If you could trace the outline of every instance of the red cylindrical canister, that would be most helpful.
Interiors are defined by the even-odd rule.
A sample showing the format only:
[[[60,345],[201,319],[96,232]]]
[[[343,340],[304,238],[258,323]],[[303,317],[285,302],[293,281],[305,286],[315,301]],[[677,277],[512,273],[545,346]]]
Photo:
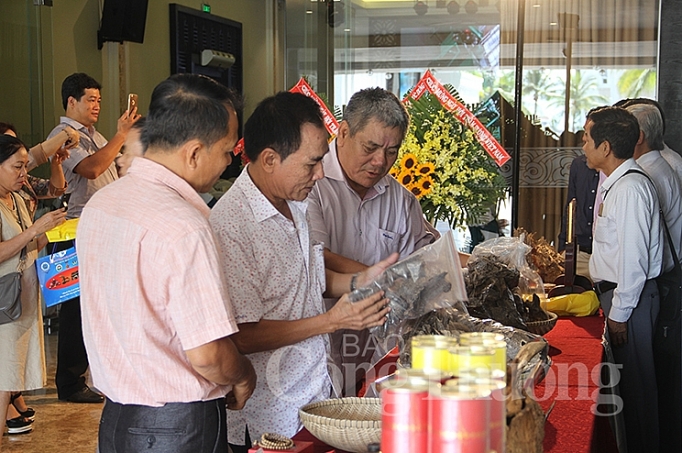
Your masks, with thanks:
[[[506,451],[506,401],[505,392],[506,384],[504,380],[505,373],[494,370],[492,372],[484,374],[469,374],[456,379],[448,380],[445,385],[449,387],[466,385],[475,387],[485,392],[491,392],[486,398],[489,402],[489,446],[490,452],[503,453]]]
[[[485,453],[489,451],[488,427],[489,417],[489,403],[490,391],[486,391],[474,386],[453,386],[447,385],[431,391],[429,402],[429,426],[428,453]]]
[[[506,452],[506,406],[505,389],[506,385],[505,381],[499,380],[491,379],[486,382],[479,382],[479,386],[483,386],[491,391],[489,430],[490,450],[500,453]]]
[[[428,383],[412,383],[403,380],[386,386],[381,392],[382,406],[382,424],[381,449],[383,453],[413,453],[426,452],[427,448],[428,424]]]

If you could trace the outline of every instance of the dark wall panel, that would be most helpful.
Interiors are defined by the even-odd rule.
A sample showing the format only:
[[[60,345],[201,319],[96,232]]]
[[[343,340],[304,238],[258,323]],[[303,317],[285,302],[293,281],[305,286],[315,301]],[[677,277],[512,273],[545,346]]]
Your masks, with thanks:
[[[231,88],[242,94],[243,87],[242,24],[238,22],[175,4],[170,4],[171,60],[171,73],[189,73],[206,75]],[[210,49],[230,53],[235,56],[236,62],[227,70],[200,65],[200,53],[205,49]]]
[[[682,153],[682,0],[661,0],[661,17],[659,46],[660,50],[659,65],[658,99],[664,110],[666,117],[666,123],[665,142],[678,153]]]

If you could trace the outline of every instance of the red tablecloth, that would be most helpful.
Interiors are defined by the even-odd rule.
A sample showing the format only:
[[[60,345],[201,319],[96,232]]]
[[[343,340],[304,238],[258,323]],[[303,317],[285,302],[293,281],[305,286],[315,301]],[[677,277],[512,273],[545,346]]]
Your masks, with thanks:
[[[553,363],[545,379],[535,387],[535,395],[546,412],[553,403],[555,405],[546,422],[544,446],[545,452],[577,453],[595,451],[600,452],[617,452],[607,418],[595,416],[593,412],[599,390],[601,365],[603,354],[601,339],[604,326],[604,318],[600,315],[581,318],[560,318],[553,330],[544,336],[550,345],[550,353]]]
[[[314,453],[327,453],[331,451],[335,453],[350,453],[343,450],[335,449],[325,444],[314,437],[308,430],[304,428],[292,438],[293,440],[313,442],[314,446]]]
[[[601,339],[605,318],[601,315],[581,318],[560,318],[553,330],[544,336],[550,345],[550,353],[553,363],[546,377],[535,389],[535,395],[546,412],[554,402],[554,407],[547,420],[545,430],[544,451],[554,453],[578,453],[582,452],[617,453],[615,441],[606,418],[594,416],[593,411],[599,389],[601,366],[603,351]],[[315,439],[308,431],[302,430],[294,439],[317,442],[315,453],[326,453],[330,448]],[[397,355],[386,357],[378,366],[380,376],[391,372]]]

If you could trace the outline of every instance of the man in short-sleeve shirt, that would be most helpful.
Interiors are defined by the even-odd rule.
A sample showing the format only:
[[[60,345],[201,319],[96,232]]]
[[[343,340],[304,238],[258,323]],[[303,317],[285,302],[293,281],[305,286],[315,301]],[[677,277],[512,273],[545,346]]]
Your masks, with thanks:
[[[379,294],[352,304],[345,295],[329,312],[323,309],[323,291],[338,297],[351,288],[351,276],[325,271],[322,246],[312,240],[308,226],[305,200],[315,183],[323,176],[322,159],[327,151],[327,138],[318,104],[303,95],[283,92],[262,101],[244,126],[245,151],[250,161],[229,191],[218,201],[211,214],[211,223],[225,258],[224,272],[240,331],[233,337],[238,349],[252,360],[258,377],[258,384],[252,398],[242,411],[228,413],[228,439],[234,453],[242,453],[265,432],[274,432],[291,437],[302,428],[297,410],[304,405],[330,396],[330,381],[326,370],[327,334],[342,328],[361,328],[383,324],[387,311]],[[368,282],[397,257],[393,256],[356,277],[358,285]]]
[[[409,124],[409,117],[405,108],[394,94],[381,88],[368,88],[355,93],[348,103],[336,138],[329,145],[329,151],[323,160],[325,177],[318,181],[308,198],[309,210],[313,239],[325,245],[325,266],[337,272],[358,272],[397,252],[402,259],[436,239],[426,226],[420,203],[414,195],[388,174],[395,161]],[[355,383],[369,366],[375,349],[368,331],[339,331],[331,336],[332,356],[336,370],[335,375],[345,377],[345,394],[354,394]],[[336,300],[330,299],[325,302],[331,307]]]
[[[117,132],[109,142],[93,127],[99,118],[101,97],[101,85],[91,77],[83,73],[76,73],[69,76],[63,81],[61,91],[65,116],[60,118],[60,123],[50,133],[49,138],[55,136],[68,126],[76,130],[80,137],[78,145],[70,149],[70,156],[62,164],[67,182],[69,198],[67,219],[79,217],[83,207],[94,193],[117,179],[114,159],[118,154],[130,128],[139,117],[135,108],[131,113],[127,111],[118,119]],[[77,297],[61,304],[59,314],[58,353],[55,381],[59,399],[77,403],[100,403],[104,400],[101,395],[89,389],[85,382],[84,375],[88,367],[88,359],[83,342],[81,323],[80,301]],[[55,250],[59,251],[73,246],[73,240],[56,244]]]
[[[167,452],[227,452],[225,404],[234,409],[241,409],[255,386],[255,374],[249,361],[239,353],[229,337],[238,331],[222,275],[222,264],[208,219],[210,211],[198,193],[210,188],[231,160],[230,153],[237,139],[236,99],[225,87],[205,77],[184,74],[171,77],[155,88],[142,140],[148,148],[144,157],[135,159],[125,177],[98,191],[83,210],[77,238],[80,267],[83,328],[94,383],[107,397],[100,424],[99,449],[100,453],[119,453],[151,449]]]

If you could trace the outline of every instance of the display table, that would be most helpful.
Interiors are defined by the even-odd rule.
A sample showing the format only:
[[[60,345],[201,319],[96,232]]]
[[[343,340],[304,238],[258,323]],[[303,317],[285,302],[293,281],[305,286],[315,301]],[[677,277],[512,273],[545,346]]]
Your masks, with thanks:
[[[603,354],[601,339],[604,326],[604,318],[601,313],[597,316],[578,318],[559,318],[554,329],[544,336],[550,345],[551,367],[544,380],[535,387],[535,395],[545,412],[554,404],[545,426],[544,452],[556,453],[579,453],[584,452],[617,453],[615,440],[611,432],[607,418],[593,415],[599,389],[601,365]],[[294,439],[316,442],[316,453],[326,453],[330,448],[314,438],[311,434],[304,429]],[[393,363],[398,356],[394,355],[377,364],[379,377],[394,369]]]
[[[535,396],[545,411],[555,404],[546,422],[544,445],[545,452],[577,453],[594,451],[603,452],[617,452],[615,441],[606,417],[594,415],[600,382],[600,375],[603,350],[601,339],[604,327],[604,318],[601,313],[597,316],[578,318],[560,318],[553,330],[543,336],[550,344],[550,354],[552,365],[544,380],[535,387]]]
[[[300,432],[296,434],[293,438],[294,441],[300,441],[313,442],[314,446],[314,453],[327,453],[331,451],[335,453],[350,453],[343,450],[335,449],[325,444],[314,437],[310,432],[303,428]]]

